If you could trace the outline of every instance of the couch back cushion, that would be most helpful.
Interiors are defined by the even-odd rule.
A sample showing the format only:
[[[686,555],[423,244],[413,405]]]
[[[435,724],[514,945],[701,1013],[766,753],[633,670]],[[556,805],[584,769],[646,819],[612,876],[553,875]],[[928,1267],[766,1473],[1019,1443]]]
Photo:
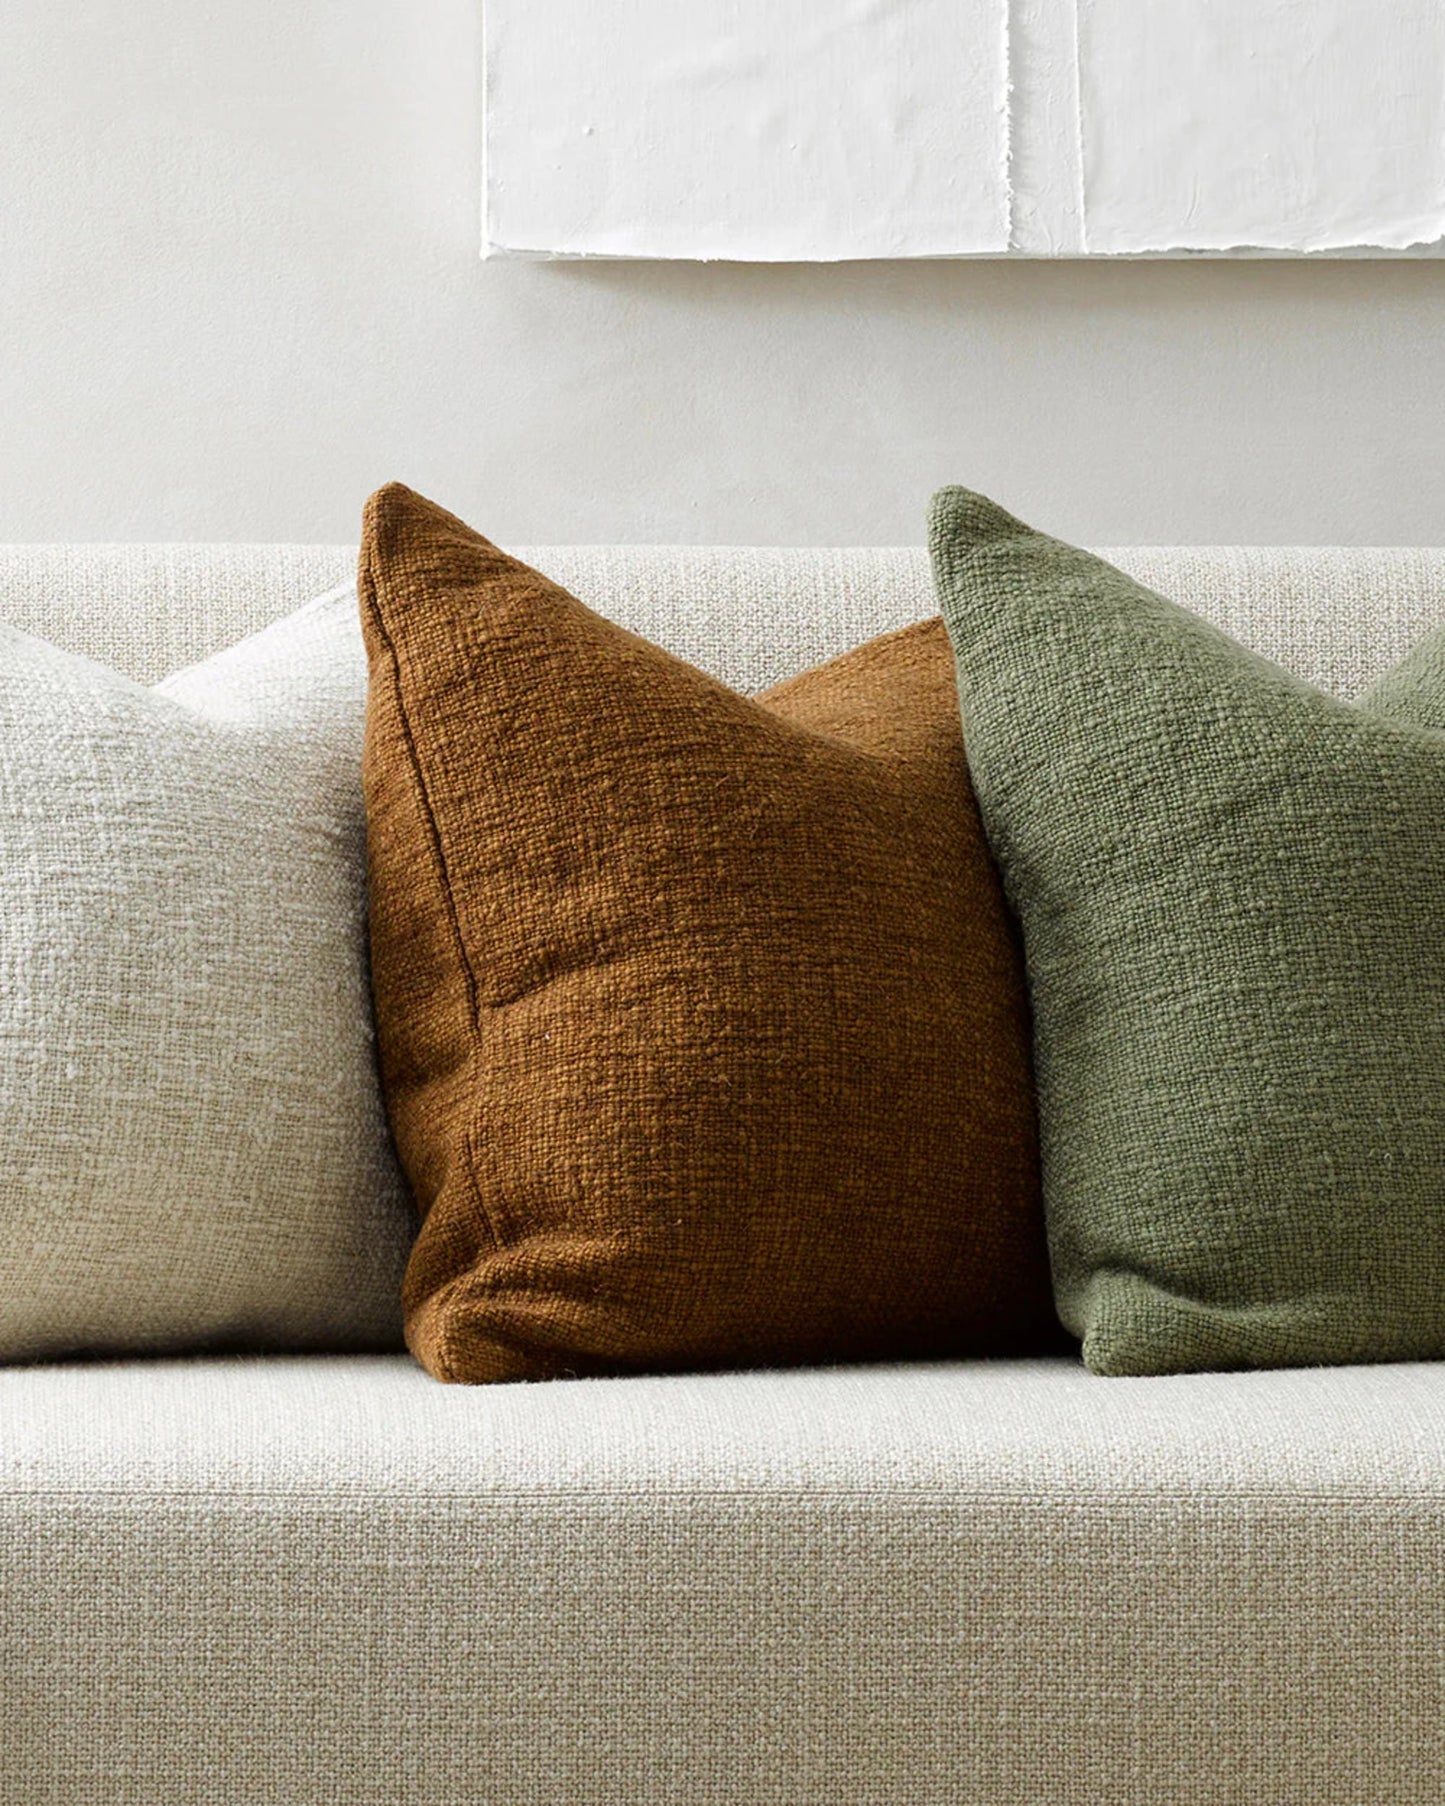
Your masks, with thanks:
[[[512,549],[595,609],[747,693],[760,690],[879,634],[937,612],[923,548],[638,547],[535,546]],[[354,575],[357,550],[349,545],[0,545],[0,619],[149,683],[228,646]],[[1105,548],[1104,557],[1318,686],[1353,698],[1445,617],[1445,549],[1284,547]]]

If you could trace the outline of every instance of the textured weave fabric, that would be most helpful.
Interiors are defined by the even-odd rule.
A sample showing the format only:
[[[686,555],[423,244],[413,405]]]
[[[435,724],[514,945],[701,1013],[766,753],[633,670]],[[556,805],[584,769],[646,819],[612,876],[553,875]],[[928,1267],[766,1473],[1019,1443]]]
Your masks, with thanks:
[[[1360,708],[1306,685],[1095,558],[1034,533],[984,499],[950,489],[935,499],[933,541],[942,607],[956,647],[964,731],[983,819],[1022,925],[1029,973],[1049,1237],[1059,1309],[1095,1371],[1111,1374],[1445,1356],[1445,974],[1438,929],[1445,912],[1445,732],[1419,722],[1445,713],[1445,660],[1430,646]],[[1414,720],[1384,714],[1417,696]]]
[[[406,1360],[313,1358],[0,1372],[0,1800],[7,1806],[835,1806],[1422,1806],[1445,1797],[1445,1365],[1098,1382],[1067,1361],[583,1381],[514,1388],[440,1388]]]
[[[251,1347],[398,1347],[398,1285],[410,1240],[410,1214],[386,1133],[375,1076],[364,942],[364,869],[357,755],[364,695],[350,593],[339,593],[153,691],[0,624],[0,1360],[64,1352],[224,1345]]]
[[[925,553],[921,548],[561,547],[509,548],[594,608],[745,692],[757,691],[883,633],[937,612]],[[355,574],[354,546],[69,545],[0,547],[0,619],[148,682],[230,645]],[[1445,617],[1445,549],[1302,547],[1135,547],[1103,551],[1110,561],[1321,687],[1353,697]]]
[[[1445,1364],[1097,1382],[1066,1362],[575,1382],[516,1388],[441,1388],[404,1359],[317,1358],[0,1371],[0,1801],[6,1806],[871,1806],[1430,1806],[1445,1796]],[[585,600],[743,688],[758,688],[934,609],[923,553],[619,547],[525,554]],[[149,680],[284,615],[354,569],[354,548],[0,547],[0,615]],[[1425,551],[1222,549],[1120,551],[1114,561],[1314,681],[1353,695],[1445,616],[1445,554]]]
[[[1043,1241],[1022,970],[968,785],[948,641],[937,619],[882,638],[753,701],[606,621],[433,505],[395,484],[368,504],[359,583],[371,674],[364,762],[370,865],[372,972],[383,1083],[400,1154],[424,1219],[404,1291],[409,1346],[438,1378],[471,1382],[612,1370],[1036,1350],[1058,1343]]]

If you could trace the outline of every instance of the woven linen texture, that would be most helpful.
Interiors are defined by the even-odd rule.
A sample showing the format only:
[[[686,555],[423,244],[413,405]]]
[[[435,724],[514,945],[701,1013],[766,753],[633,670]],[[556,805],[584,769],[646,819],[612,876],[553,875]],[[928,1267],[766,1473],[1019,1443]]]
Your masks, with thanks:
[[[0,1226],[0,1358],[198,1346],[377,1348],[400,1346],[399,1284],[410,1240],[410,1211],[386,1130],[375,1074],[364,940],[364,837],[358,768],[365,674],[351,593],[342,592],[150,691],[109,670],[0,625]]]
[[[508,548],[597,610],[746,693],[762,689],[878,635],[937,612],[926,552],[921,548],[763,548],[627,545]],[[0,545],[0,619],[147,683],[208,656],[284,616],[355,573],[355,547],[260,545]],[[1395,663],[1445,612],[1445,550],[1429,547],[1106,547],[1100,555],[1322,688],[1352,697]]]
[[[1445,984],[1437,926],[1445,915],[1445,732],[1445,659],[1428,647],[1358,708],[1311,687],[1095,558],[1034,533],[983,499],[950,489],[935,499],[932,540],[941,601],[956,648],[964,731],[983,818],[1024,931],[1034,1025],[1046,1206],[1057,1299],[1091,1366],[1104,1374],[1435,1357],[1445,1354]],[[1382,712],[1415,697],[1412,719]]]
[[[0,1374],[0,1798],[8,1806],[937,1806],[1416,1806],[1445,1798],[1445,1364],[1097,1382],[1069,1360],[573,1381],[526,1387],[441,1388],[405,1358],[315,1358],[14,1370]]]
[[[1035,1349],[1058,1342],[1044,1251],[1021,969],[967,782],[948,642],[938,620],[904,629],[752,701],[605,620],[399,484],[368,505],[359,586],[372,675],[363,766],[370,856],[372,970],[384,1088],[401,1158],[424,1218],[404,1289],[409,1346],[439,1378],[475,1382],[604,1370]]]

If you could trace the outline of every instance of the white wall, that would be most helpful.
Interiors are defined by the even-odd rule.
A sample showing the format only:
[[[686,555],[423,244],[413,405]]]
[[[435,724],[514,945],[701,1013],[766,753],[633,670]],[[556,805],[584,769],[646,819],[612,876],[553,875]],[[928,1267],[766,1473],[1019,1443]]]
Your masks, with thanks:
[[[926,492],[944,480],[982,487],[1055,532],[1090,541],[1445,542],[1445,262],[1032,264],[962,263],[765,267],[479,263],[478,0],[5,0],[0,69],[0,539],[351,539],[366,491],[393,475],[428,491],[501,540],[917,541]]]

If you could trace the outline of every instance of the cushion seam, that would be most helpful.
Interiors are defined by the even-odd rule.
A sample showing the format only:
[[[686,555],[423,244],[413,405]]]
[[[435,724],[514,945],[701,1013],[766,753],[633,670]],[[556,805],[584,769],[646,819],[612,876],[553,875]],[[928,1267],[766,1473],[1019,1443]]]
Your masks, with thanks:
[[[368,614],[389,660],[392,676],[391,686],[408,759],[434,857],[448,921],[467,988],[471,1030],[466,1079],[469,1098],[476,1097],[480,1000],[480,989],[462,930],[438,819],[429,792],[403,690],[401,660],[394,640],[388,629],[379,600],[380,585],[369,554],[361,587]],[[468,1131],[464,1164],[468,1184],[479,1212],[497,1249],[504,1244],[478,1184]]]

